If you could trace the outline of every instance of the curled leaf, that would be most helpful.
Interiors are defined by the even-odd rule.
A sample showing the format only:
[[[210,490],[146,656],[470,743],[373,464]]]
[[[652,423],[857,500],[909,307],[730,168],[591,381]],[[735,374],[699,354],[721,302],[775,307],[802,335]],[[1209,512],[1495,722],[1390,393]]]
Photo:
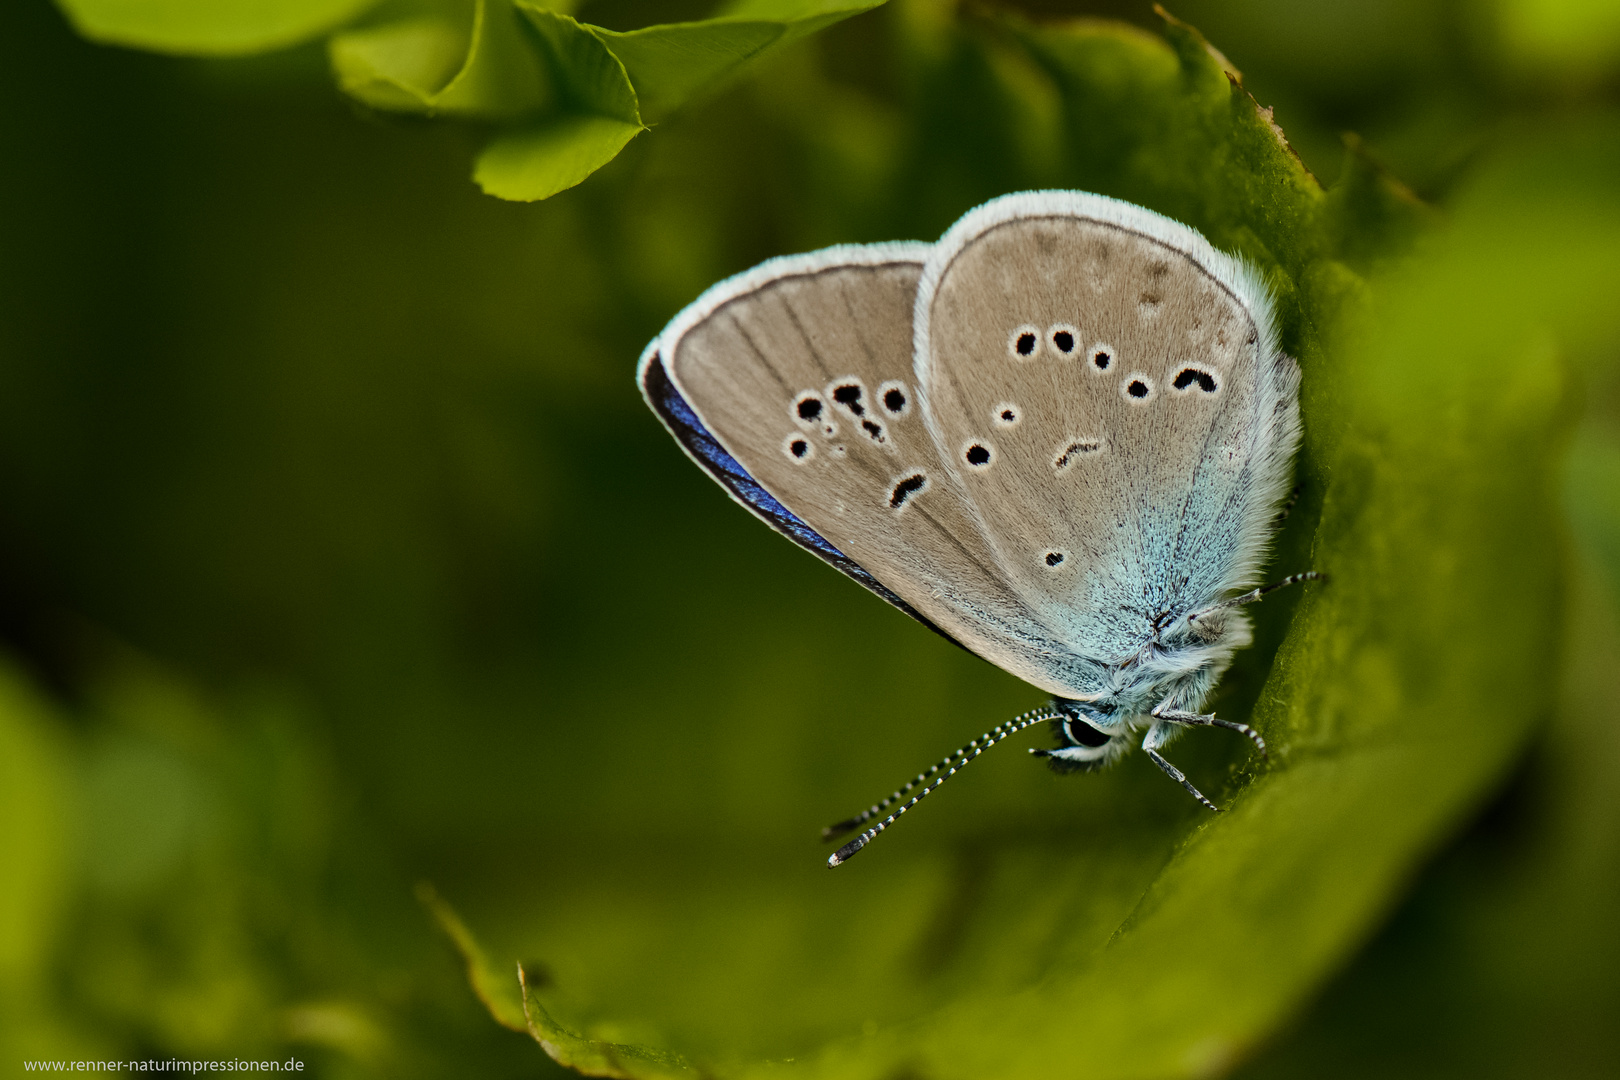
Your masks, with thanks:
[[[373,108],[392,111],[498,119],[529,115],[548,105],[552,95],[546,72],[520,27],[510,0],[476,0],[469,25],[457,22],[449,12],[416,17],[336,34],[329,42],[328,51],[336,79],[344,92]]]

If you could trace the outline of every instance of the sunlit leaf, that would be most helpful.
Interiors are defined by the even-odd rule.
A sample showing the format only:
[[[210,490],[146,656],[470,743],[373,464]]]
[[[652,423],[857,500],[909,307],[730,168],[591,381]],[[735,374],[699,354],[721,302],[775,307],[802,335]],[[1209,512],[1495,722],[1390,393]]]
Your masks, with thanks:
[[[72,784],[61,719],[10,662],[0,662],[0,860],[6,886],[0,890],[0,1001],[4,1006],[4,1019],[0,1021],[0,1049],[18,1058],[60,1053],[87,1043],[83,1034],[64,1030],[37,989],[50,978],[52,956],[70,927],[63,901],[72,893]]]
[[[542,109],[552,97],[546,71],[520,26],[510,0],[476,0],[469,23],[457,23],[450,12],[415,17],[333,35],[327,47],[340,89],[369,106],[385,110],[499,119],[527,115]]]
[[[1608,0],[1498,0],[1490,9],[1497,19],[1497,30],[1510,62],[1522,79],[1567,90],[1582,83],[1595,83],[1620,68],[1620,7]]]
[[[542,200],[576,185],[613,159],[631,139],[644,129],[639,125],[603,115],[567,115],[533,127],[499,136],[478,156],[473,178],[485,192],[509,200]]]
[[[644,115],[650,120],[660,119],[696,95],[715,86],[772,47],[784,45],[848,17],[879,6],[885,0],[843,0],[772,0],[734,4],[719,17],[698,22],[657,25],[623,33],[593,28],[624,65],[639,94]]]
[[[342,24],[377,4],[380,0],[56,0],[81,34],[93,40],[166,53],[209,55],[233,55],[260,52],[301,43]]]
[[[725,78],[782,37],[785,29],[781,23],[748,21],[728,22],[715,20],[701,23],[659,25],[628,32],[595,31],[622,62],[650,119],[664,116],[703,89]]]
[[[870,0],[855,4],[790,2],[744,5],[715,19],[619,32],[582,24],[570,16],[526,0],[517,0],[517,7],[535,29],[567,114],[500,137],[479,157],[474,178],[487,193],[511,200],[540,200],[576,184],[612,159],[641,128],[645,118],[658,119],[700,92],[719,83],[773,45],[787,42],[883,2]]]

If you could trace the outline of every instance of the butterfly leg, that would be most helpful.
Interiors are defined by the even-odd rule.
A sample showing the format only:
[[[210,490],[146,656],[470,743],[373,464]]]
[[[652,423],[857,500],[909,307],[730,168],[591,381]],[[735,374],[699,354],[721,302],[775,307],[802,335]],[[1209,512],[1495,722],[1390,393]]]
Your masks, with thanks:
[[[1165,759],[1158,751],[1170,738],[1173,720],[1159,719],[1149,730],[1143,740],[1142,747],[1151,760],[1172,779],[1176,781],[1202,805],[1212,811],[1219,812],[1219,808],[1203,795],[1187,778],[1184,773]]]
[[[1295,484],[1290,494],[1273,519],[1273,527],[1280,526],[1289,516],[1291,512],[1300,500],[1302,485]]]
[[[1262,757],[1268,757],[1268,751],[1263,737],[1249,725],[1221,719],[1211,714],[1200,714],[1178,710],[1156,709],[1152,714],[1156,719],[1189,726],[1213,726],[1236,731],[1250,739],[1255,745]]]

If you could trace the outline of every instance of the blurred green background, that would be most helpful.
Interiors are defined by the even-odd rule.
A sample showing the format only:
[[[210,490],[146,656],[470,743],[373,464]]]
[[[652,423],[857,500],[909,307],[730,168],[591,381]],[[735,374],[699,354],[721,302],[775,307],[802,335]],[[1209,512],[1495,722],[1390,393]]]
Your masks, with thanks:
[[[564,1076],[529,1035],[496,1024],[424,896],[465,916],[510,995],[514,961],[590,1039],[678,1048],[722,1072],[896,1029],[973,992],[1020,993],[1043,973],[991,942],[964,959],[950,945],[1063,878],[1084,943],[1031,934],[1028,957],[1101,946],[1199,818],[1138,759],[1105,776],[1055,780],[1005,749],[864,857],[887,865],[856,895],[821,870],[815,830],[1040,696],[944,643],[760,527],[684,459],[638,399],[631,372],[644,342],[708,284],[767,257],[833,243],[936,236],[967,208],[1010,189],[1076,182],[1043,148],[1040,101],[1004,27],[1081,15],[1164,29],[1148,5],[1037,0],[998,7],[896,0],[779,49],[673,112],[578,186],[533,204],[493,199],[468,179],[489,124],[375,112],[336,88],[321,33],[363,13],[355,3],[285,47],[234,57],[176,56],[89,42],[46,0],[14,0],[0,15],[0,685],[0,1044],[8,1070],[25,1058],[302,1056],[316,1076]],[[1525,305],[1521,321],[1566,372],[1543,468],[1524,482],[1555,509],[1521,525],[1553,623],[1456,627],[1457,641],[1532,631],[1547,657],[1526,685],[1481,690],[1537,703],[1508,771],[1481,769],[1478,790],[1413,847],[1412,861],[1228,1049],[1168,1068],[1119,1058],[1115,1075],[1612,1076],[1620,1072],[1620,705],[1620,338],[1614,312],[1586,302],[1573,322]],[[1434,208],[1423,237],[1465,232],[1504,267],[1543,216],[1614,238],[1620,6],[1567,0],[1366,0],[1337,4],[1189,0],[1174,8],[1227,56],[1324,186],[1371,159]],[[1228,716],[1254,706],[1298,598],[1272,604],[1221,705]],[[583,0],[577,18],[615,31],[709,14],[705,4]],[[971,887],[1013,829],[1037,831],[1067,862],[1040,853],[988,895]],[[1389,296],[1452,265],[1419,239],[1413,272],[1389,250],[1356,266]],[[1243,748],[1189,738],[1179,758],[1191,772],[1243,784]],[[1308,560],[1324,496],[1325,456],[1285,555]],[[1094,1000],[1063,1037],[1082,1042],[1128,1001]],[[882,1059],[889,1080],[934,1076],[899,1050]],[[871,962],[800,978],[825,956]],[[672,1057],[623,1066],[632,1074],[686,1068]]]

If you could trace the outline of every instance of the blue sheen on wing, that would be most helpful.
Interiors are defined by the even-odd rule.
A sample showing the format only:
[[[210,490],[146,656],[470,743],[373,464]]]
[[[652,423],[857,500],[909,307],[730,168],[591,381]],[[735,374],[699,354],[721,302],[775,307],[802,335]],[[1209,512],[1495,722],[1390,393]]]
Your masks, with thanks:
[[[673,425],[679,425],[682,441],[712,473],[724,475],[722,482],[752,508],[771,519],[773,525],[788,534],[797,542],[829,558],[848,559],[845,555],[784,507],[767,491],[717,442],[666,378],[664,385],[666,392],[662,402]]]
[[[649,366],[644,379],[649,395],[657,407],[659,413],[680,441],[712,475],[757,513],[767,518],[773,526],[804,546],[831,560],[849,561],[845,555],[784,507],[767,491],[714,439],[667,377],[660,358],[655,358]]]
[[[931,629],[954,642],[951,638],[775,499],[716,441],[668,377],[660,356],[654,355],[645,364],[641,375],[642,388],[647,401],[682,446],[718,482],[776,530],[813,553]]]

